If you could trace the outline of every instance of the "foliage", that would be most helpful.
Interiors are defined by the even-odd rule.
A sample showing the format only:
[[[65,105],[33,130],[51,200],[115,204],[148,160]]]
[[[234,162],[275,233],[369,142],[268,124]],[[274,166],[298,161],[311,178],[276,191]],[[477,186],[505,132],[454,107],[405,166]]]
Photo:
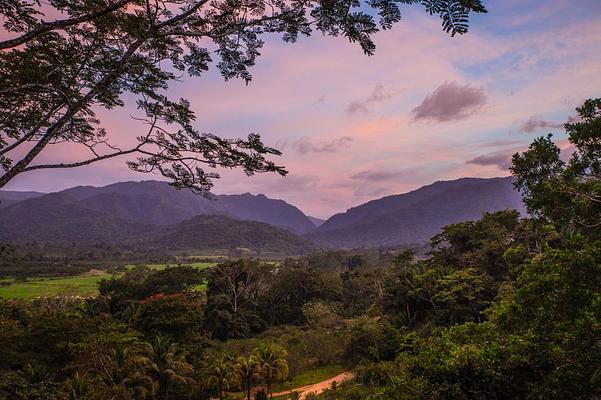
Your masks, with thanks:
[[[223,339],[244,337],[263,328],[264,323],[259,314],[257,304],[259,300],[260,290],[265,284],[264,273],[271,267],[267,264],[263,265],[253,261],[240,260],[233,262],[228,262],[208,271],[206,277],[208,281],[207,294],[207,303],[205,315],[205,328],[211,331],[214,338]]]
[[[136,328],[147,335],[160,334],[168,336],[178,341],[198,333],[202,326],[203,310],[199,299],[180,293],[168,295],[158,293],[147,298],[140,302],[138,309],[133,319],[133,323]]]
[[[160,400],[167,400],[174,384],[189,384],[194,381],[191,377],[193,370],[192,366],[186,362],[184,354],[179,350],[178,345],[165,336],[157,335],[151,342],[146,344],[142,361],[143,365],[145,371],[152,380],[152,392],[154,397]]]
[[[401,340],[399,333],[388,322],[367,317],[360,317],[350,323],[347,342],[345,348],[344,358],[347,363],[354,365],[363,362],[374,362],[392,360],[394,359],[399,349]]]
[[[577,109],[579,121],[567,123],[565,127],[570,144],[571,157],[567,163],[561,159],[561,149],[553,143],[551,135],[536,139],[530,146],[529,150],[522,154],[514,154],[512,171],[516,178],[516,187],[522,191],[529,212],[554,224],[560,231],[572,234],[579,233],[596,238],[601,237],[601,224],[599,220],[601,209],[601,99],[590,99]]]
[[[109,298],[109,302],[113,311],[121,311],[126,307],[133,302],[144,300],[154,295],[161,294],[174,294],[186,291],[193,291],[199,284],[203,283],[203,275],[201,271],[193,266],[185,266],[181,266],[151,270],[144,267],[137,267],[131,270],[126,271],[122,276],[118,277],[114,276],[109,279],[104,279],[100,281],[98,286],[100,295]]]
[[[285,349],[274,343],[264,343],[258,348],[256,353],[259,367],[267,385],[268,392],[271,400],[273,398],[272,383],[277,380],[282,380],[286,378],[289,371],[288,364],[286,360],[287,352]]]

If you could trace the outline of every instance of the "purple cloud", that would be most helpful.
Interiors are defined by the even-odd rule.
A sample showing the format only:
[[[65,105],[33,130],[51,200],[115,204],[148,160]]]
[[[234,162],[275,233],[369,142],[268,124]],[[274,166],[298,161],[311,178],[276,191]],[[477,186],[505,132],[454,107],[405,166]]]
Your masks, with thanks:
[[[401,179],[415,172],[414,170],[398,171],[385,171],[371,170],[367,170],[355,174],[350,177],[350,179],[355,180],[374,182],[378,182],[396,180]]]
[[[349,148],[352,144],[353,138],[347,136],[343,136],[329,141],[324,141],[317,143],[312,142],[310,139],[304,137],[294,141],[290,142],[290,146],[300,154],[319,153],[335,153],[341,150]]]
[[[521,125],[521,131],[528,133],[533,133],[540,129],[564,129],[564,123],[560,123],[549,121],[544,120],[536,117],[532,117]],[[567,121],[567,123],[574,123],[580,120],[577,116],[570,116]]]
[[[550,121],[546,121],[541,119],[537,119],[533,117],[530,118],[521,125],[521,131],[528,133],[533,133],[540,129],[559,129],[563,128],[563,123],[555,123]]]
[[[485,91],[481,88],[475,88],[470,85],[466,85],[462,86],[455,82],[443,84],[425,98],[422,103],[413,109],[412,112],[414,121],[423,120],[429,120],[439,122],[444,122],[463,119],[473,115],[485,105],[487,98]]]
[[[375,87],[371,95],[364,99],[359,101],[355,101],[351,103],[347,106],[346,111],[348,114],[367,113],[369,110],[369,106],[375,103],[381,102],[386,100],[392,97],[392,94],[385,91],[384,86],[378,83]]]
[[[508,170],[512,163],[512,153],[500,152],[493,153],[482,155],[475,158],[466,162],[468,164],[472,164],[484,166],[488,166],[493,165],[497,167],[502,170]]]

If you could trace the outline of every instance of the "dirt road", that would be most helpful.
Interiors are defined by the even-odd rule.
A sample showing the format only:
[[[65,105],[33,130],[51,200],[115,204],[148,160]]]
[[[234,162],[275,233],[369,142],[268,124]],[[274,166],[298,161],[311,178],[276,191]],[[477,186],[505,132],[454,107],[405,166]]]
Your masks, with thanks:
[[[332,382],[337,382],[338,384],[342,382],[353,378],[353,372],[345,372],[341,374],[327,380],[313,384],[273,394],[274,397],[281,396],[289,394],[293,392],[297,392],[301,394],[300,399],[304,399],[309,393],[313,393],[320,394],[325,390],[331,388]]]

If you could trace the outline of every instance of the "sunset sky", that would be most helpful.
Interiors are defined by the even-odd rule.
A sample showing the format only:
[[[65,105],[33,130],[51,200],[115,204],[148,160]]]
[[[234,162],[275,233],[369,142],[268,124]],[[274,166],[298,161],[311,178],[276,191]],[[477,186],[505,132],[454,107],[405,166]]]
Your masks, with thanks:
[[[377,54],[368,58],[359,47],[341,38],[309,37],[293,45],[269,39],[253,72],[253,82],[247,86],[241,81],[224,82],[214,67],[204,78],[188,79],[170,88],[171,95],[189,98],[197,115],[197,128],[224,137],[236,137],[259,132],[266,143],[284,152],[279,161],[291,171],[286,178],[264,175],[247,178],[241,172],[225,171],[215,186],[215,193],[260,193],[285,200],[313,216],[326,217],[369,200],[391,194],[402,193],[435,181],[466,177],[506,176],[510,155],[525,148],[537,136],[552,132],[563,147],[568,147],[560,125],[574,115],[574,108],[587,98],[601,97],[601,0],[494,0],[485,2],[490,13],[472,17],[471,32],[465,36],[451,38],[440,29],[440,20],[424,13],[422,7],[404,7],[404,20],[392,30],[376,34]],[[26,173],[13,180],[5,189],[51,191],[78,185],[102,185],[125,180],[159,179],[159,177],[130,172],[121,158],[83,168]],[[136,109],[99,112],[107,129],[124,144],[143,132],[143,127],[129,117]],[[47,151],[38,161],[77,159],[75,149],[67,147]]]

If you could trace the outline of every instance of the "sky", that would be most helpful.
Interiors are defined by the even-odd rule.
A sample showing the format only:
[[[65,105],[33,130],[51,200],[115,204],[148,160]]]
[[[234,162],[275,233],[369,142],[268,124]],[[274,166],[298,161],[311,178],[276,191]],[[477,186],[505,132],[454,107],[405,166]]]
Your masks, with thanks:
[[[284,152],[277,160],[290,171],[286,177],[262,174],[248,178],[239,171],[219,171],[223,178],[215,182],[214,193],[260,193],[292,203],[309,215],[324,218],[375,198],[409,191],[436,181],[470,177],[507,176],[511,154],[525,149],[534,138],[551,132],[563,149],[569,146],[561,125],[575,115],[574,108],[588,98],[601,97],[601,0],[486,0],[488,14],[472,16],[470,33],[451,38],[440,29],[440,20],[415,7],[403,7],[403,21],[390,30],[376,34],[376,55],[366,57],[359,47],[343,39],[315,35],[292,44],[270,39],[262,50],[249,85],[237,80],[225,82],[214,68],[202,78],[187,79],[170,87],[170,95],[188,98],[197,116],[196,128],[224,137],[243,137],[251,133],[260,133],[265,143]],[[161,179],[153,175],[142,175],[128,170],[124,159],[114,159],[79,169],[37,171],[20,175],[8,184],[7,190],[54,191],[77,185],[104,185],[119,181]],[[120,143],[129,143],[145,129],[131,118],[132,108],[99,112],[108,132]],[[43,153],[39,161],[73,160],[74,152],[68,147]]]

